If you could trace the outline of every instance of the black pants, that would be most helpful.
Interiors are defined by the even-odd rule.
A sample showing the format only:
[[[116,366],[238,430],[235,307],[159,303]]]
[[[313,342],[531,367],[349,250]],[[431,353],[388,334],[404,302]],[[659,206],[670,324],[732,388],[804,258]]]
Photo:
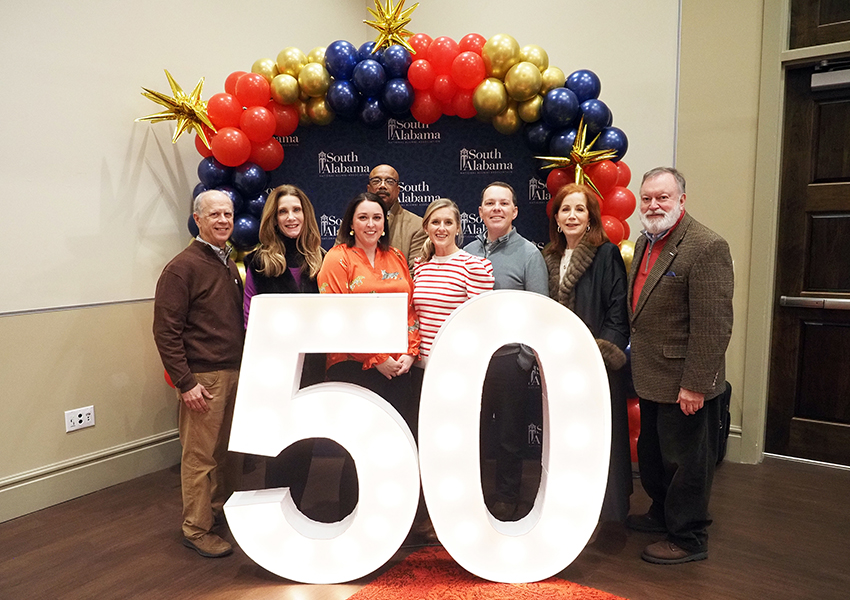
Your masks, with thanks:
[[[374,392],[389,402],[401,415],[409,425],[414,417],[413,402],[411,398],[411,380],[410,373],[388,379],[375,368],[363,370],[361,362],[351,361],[344,361],[333,365],[327,370],[327,380],[354,383]],[[340,519],[345,517],[353,511],[357,503],[358,493],[358,484],[355,465],[350,455],[346,451],[341,475],[339,495],[340,507],[339,511]]]
[[[495,487],[494,501],[516,503],[519,497],[523,462],[522,451],[527,442],[528,373],[518,365],[516,353],[504,356],[496,356],[491,361],[486,374],[483,386],[481,420],[481,437],[482,441],[492,419],[495,415],[496,460]],[[482,446],[481,453],[482,472],[484,463],[484,450]]]
[[[707,551],[707,528],[712,522],[708,510],[709,498],[716,464],[719,434],[719,403],[716,398],[706,400],[703,407],[693,415],[685,415],[677,403],[658,403],[641,398],[639,402],[641,427],[638,443],[638,454],[641,483],[652,501],[649,513],[667,526],[667,539],[689,552]]]

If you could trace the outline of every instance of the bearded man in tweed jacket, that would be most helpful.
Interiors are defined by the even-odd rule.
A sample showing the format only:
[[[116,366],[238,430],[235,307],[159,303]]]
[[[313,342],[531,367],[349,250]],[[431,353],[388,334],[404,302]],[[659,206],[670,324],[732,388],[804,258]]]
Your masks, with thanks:
[[[644,174],[640,194],[640,219],[646,230],[637,242],[629,276],[629,310],[631,329],[631,354],[634,385],[640,400],[641,426],[638,448],[641,483],[653,502],[646,515],[630,515],[626,525],[635,530],[665,534],[667,539],[646,546],[641,558],[656,564],[677,564],[707,558],[708,503],[718,451],[720,408],[718,397],[725,391],[725,355],[732,329],[733,266],[727,241],[685,213],[685,178],[673,168],[659,167]]]

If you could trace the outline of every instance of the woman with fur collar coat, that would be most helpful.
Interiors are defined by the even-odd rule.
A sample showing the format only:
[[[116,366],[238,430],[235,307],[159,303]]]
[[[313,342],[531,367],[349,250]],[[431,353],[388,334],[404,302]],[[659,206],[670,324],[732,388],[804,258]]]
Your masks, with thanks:
[[[624,521],[629,511],[629,497],[633,489],[626,399],[627,385],[625,369],[629,330],[627,307],[627,277],[624,263],[617,246],[609,241],[602,226],[599,203],[594,193],[586,186],[570,184],[561,188],[552,200],[549,222],[550,242],[543,251],[549,274],[550,296],[574,312],[587,326],[596,340],[606,367],[611,395],[612,422],[611,455],[607,487],[601,515],[601,521]]]

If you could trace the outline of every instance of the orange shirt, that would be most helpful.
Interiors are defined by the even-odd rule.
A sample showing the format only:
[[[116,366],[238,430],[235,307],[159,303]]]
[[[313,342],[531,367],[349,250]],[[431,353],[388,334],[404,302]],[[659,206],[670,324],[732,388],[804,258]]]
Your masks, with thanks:
[[[326,255],[317,278],[320,293],[408,293],[408,354],[418,357],[420,341],[419,326],[412,299],[413,285],[406,259],[397,249],[390,247],[387,252],[377,248],[374,268],[362,249],[341,244],[332,248]],[[362,354],[328,353],[327,367],[345,360],[354,360],[362,363],[364,371],[384,362],[391,356],[397,360],[401,354]]]

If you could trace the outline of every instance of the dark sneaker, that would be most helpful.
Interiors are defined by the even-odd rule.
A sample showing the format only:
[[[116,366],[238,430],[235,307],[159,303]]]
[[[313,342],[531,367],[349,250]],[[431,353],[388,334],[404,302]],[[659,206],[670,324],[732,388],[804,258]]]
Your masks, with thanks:
[[[667,530],[665,524],[648,513],[641,515],[628,515],[626,519],[626,527],[632,530],[649,533],[659,533],[666,534]]]

